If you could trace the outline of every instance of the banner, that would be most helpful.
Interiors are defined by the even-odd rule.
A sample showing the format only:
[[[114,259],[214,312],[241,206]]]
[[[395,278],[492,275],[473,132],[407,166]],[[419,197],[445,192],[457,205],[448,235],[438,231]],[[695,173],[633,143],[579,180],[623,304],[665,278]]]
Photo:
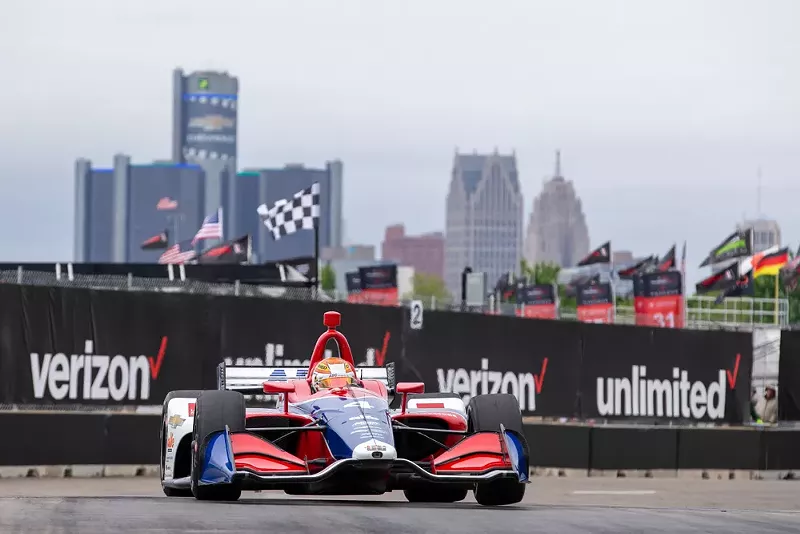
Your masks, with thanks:
[[[647,273],[637,276],[634,282],[634,296],[635,324],[641,326],[653,326],[663,328],[684,328],[684,318],[683,282],[680,271],[669,271]]]
[[[347,294],[347,302],[354,303],[360,303],[361,301],[360,297],[361,291],[361,279],[358,270],[353,272],[347,272],[345,275]]]
[[[581,415],[585,418],[624,418],[673,419],[695,422],[739,423],[750,420],[750,394],[753,357],[751,333],[650,328],[622,325],[583,325],[583,351],[581,363]]]
[[[610,324],[614,322],[615,310],[615,305],[611,283],[594,283],[579,286],[577,290],[577,319],[582,322]]]
[[[399,304],[399,299],[397,281],[397,265],[386,265],[384,266],[376,266],[362,267],[358,270],[360,281],[361,289],[359,297],[359,302],[364,303],[391,306],[395,306]]]
[[[395,358],[400,352],[402,313],[398,308],[379,308],[339,303],[321,303],[280,299],[222,297],[146,292],[98,291],[1,284],[0,325],[7,330],[0,341],[0,404],[72,405],[160,405],[169,391],[180,389],[216,389],[216,367],[222,360],[241,365],[304,365],[308,363],[316,340],[323,330],[322,319],[324,311],[335,310],[342,312],[342,330],[348,338],[357,364],[380,365]]]
[[[569,321],[522,321],[515,317],[426,310],[423,329],[404,331],[405,344],[398,366],[398,380],[425,382],[427,392],[445,392],[459,394],[466,403],[473,395],[493,393],[508,393],[516,396],[523,414],[550,417],[577,416],[582,343],[580,332],[581,324]]]
[[[536,285],[524,285],[517,288],[516,300],[518,306],[516,310],[516,315],[520,317],[546,319],[558,319],[557,293],[554,284],[538,284]]]

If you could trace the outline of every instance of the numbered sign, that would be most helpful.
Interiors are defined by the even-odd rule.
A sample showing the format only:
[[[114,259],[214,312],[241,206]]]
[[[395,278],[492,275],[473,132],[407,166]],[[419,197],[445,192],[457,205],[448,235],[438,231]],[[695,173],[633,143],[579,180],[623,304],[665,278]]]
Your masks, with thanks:
[[[417,330],[422,329],[423,321],[423,304],[421,300],[415,300],[411,302],[410,309],[410,328]]]

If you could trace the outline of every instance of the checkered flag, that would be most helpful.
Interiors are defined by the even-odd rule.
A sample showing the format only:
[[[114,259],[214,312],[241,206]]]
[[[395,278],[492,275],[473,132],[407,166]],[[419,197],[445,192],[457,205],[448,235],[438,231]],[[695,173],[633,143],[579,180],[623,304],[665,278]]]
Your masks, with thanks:
[[[313,229],[317,228],[320,212],[320,185],[316,181],[312,186],[295,194],[291,200],[286,199],[278,200],[272,208],[267,208],[267,204],[262,204],[257,210],[264,224],[271,233],[274,239],[277,240],[284,236],[290,235],[301,229]]]

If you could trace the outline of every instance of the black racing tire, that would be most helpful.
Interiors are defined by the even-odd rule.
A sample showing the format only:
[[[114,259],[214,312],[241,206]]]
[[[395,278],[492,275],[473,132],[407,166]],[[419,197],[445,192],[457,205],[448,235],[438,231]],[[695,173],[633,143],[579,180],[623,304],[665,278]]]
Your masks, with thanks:
[[[518,432],[524,438],[522,418],[518,400],[513,394],[489,394],[472,397],[467,407],[468,425],[468,433],[488,431],[499,432],[501,423],[507,430]],[[526,484],[513,479],[506,478],[477,484],[473,490],[476,501],[480,504],[486,506],[495,506],[515,504],[521,502],[525,495]]]
[[[196,500],[235,501],[241,497],[241,487],[234,484],[229,485],[199,486],[199,459],[203,457],[207,444],[207,438],[212,434],[224,430],[227,425],[231,433],[245,431],[245,403],[244,396],[239,392],[223,390],[209,390],[203,392],[197,397],[193,430],[191,482],[191,491]]]
[[[432,484],[428,485],[405,489],[404,494],[408,501],[414,503],[452,503],[461,501],[465,499],[469,490],[461,488],[449,488],[440,484]]]
[[[169,401],[175,398],[197,398],[200,394],[202,390],[177,390],[168,393],[163,402],[162,407],[162,422],[159,435],[160,449],[160,479],[163,483],[164,478],[166,442],[167,413],[166,412]],[[190,489],[179,489],[162,486],[164,494],[169,497],[192,497],[192,493]]]

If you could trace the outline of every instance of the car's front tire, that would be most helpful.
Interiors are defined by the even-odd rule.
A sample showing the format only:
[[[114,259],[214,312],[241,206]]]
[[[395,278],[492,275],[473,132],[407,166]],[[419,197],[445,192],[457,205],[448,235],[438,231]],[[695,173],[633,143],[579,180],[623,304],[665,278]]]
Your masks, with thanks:
[[[488,394],[472,397],[467,407],[468,429],[469,433],[486,431],[499,432],[501,423],[507,430],[515,431],[524,437],[522,417],[517,398],[513,395],[507,394]],[[514,504],[521,502],[525,495],[526,484],[515,479],[505,478],[476,484],[474,491],[474,497],[479,504],[487,506],[494,506]]]
[[[245,403],[243,395],[237,392],[224,390],[209,390],[201,393],[197,398],[191,448],[191,459],[192,463],[191,476],[191,492],[196,499],[201,500],[236,501],[241,497],[241,489],[237,484],[200,485],[199,481],[201,465],[200,459],[205,455],[209,436],[215,433],[225,431],[226,425],[231,432],[240,432],[245,430]]]
[[[161,451],[160,456],[160,477],[164,494],[169,497],[192,497],[192,493],[190,489],[185,489],[171,488],[163,485],[165,474],[165,464],[166,444],[168,432],[167,424],[167,411],[169,403],[172,399],[178,398],[195,399],[200,395],[201,390],[176,390],[168,393],[163,402],[162,409],[162,420],[159,438]]]

